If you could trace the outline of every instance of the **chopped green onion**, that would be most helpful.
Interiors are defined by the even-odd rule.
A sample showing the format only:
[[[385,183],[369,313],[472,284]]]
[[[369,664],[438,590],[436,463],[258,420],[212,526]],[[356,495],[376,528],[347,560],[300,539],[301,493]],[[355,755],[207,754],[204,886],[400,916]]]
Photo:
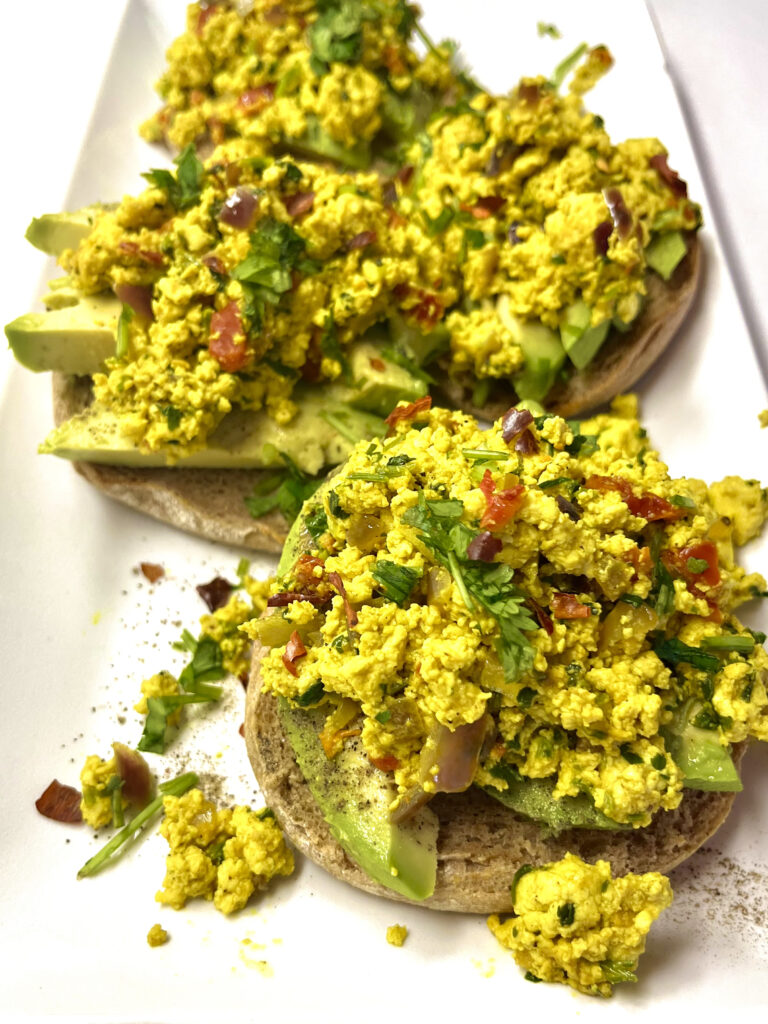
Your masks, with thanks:
[[[701,642],[701,647],[706,650],[732,652],[747,653],[751,653],[755,646],[755,641],[753,637],[740,635],[736,636],[723,636],[712,636],[704,637]]]
[[[162,809],[164,795],[181,796],[198,783],[198,777],[195,773],[189,772],[158,786],[159,795],[141,811],[96,854],[85,863],[78,873],[77,878],[83,878],[97,873],[120,847],[131,838],[151,819]]]

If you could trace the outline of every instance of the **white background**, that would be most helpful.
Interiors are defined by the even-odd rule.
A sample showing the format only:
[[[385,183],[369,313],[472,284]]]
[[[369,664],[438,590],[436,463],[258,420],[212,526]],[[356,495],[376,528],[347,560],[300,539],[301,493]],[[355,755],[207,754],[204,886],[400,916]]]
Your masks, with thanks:
[[[48,382],[18,369],[7,356],[0,363],[0,542],[0,634],[4,659],[0,729],[0,863],[0,1016],[7,1020],[53,1013],[82,1020],[178,1020],[363,1021],[559,1012],[590,1020],[608,1012],[622,1020],[642,1010],[722,1018],[724,1009],[768,1004],[768,938],[765,923],[768,755],[764,748],[750,753],[736,812],[709,851],[675,876],[676,904],[660,921],[641,969],[641,985],[619,991],[610,1005],[583,999],[562,988],[527,985],[477,917],[438,915],[365,897],[334,882],[307,864],[247,912],[227,921],[206,905],[177,914],[157,907],[152,898],[162,876],[163,843],[152,837],[103,877],[75,884],[74,873],[96,846],[85,833],[39,819],[32,804],[52,776],[74,783],[85,753],[106,751],[113,738],[136,743],[137,718],[130,709],[143,676],[173,664],[168,646],[201,612],[193,587],[219,572],[231,576],[240,553],[206,544],[140,518],[92,492],[67,466],[33,454],[49,423]],[[764,99],[768,78],[762,2],[654,0],[653,11],[665,37],[669,66],[689,117],[689,143],[648,17],[638,2],[556,2],[522,5],[481,0],[470,3],[425,2],[427,28],[460,37],[479,77],[494,89],[509,86],[520,73],[546,72],[580,39],[609,44],[620,62],[589,103],[605,115],[613,135],[659,134],[705,209],[706,288],[680,341],[640,387],[647,425],[676,473],[716,478],[730,471],[767,478],[768,432],[757,431],[756,413],[768,403],[726,264],[726,255],[754,336],[766,339],[766,316],[758,300],[767,290]],[[111,53],[125,5],[117,0],[30,1],[4,6],[0,50],[5,141],[0,173],[4,201],[0,319],[5,322],[33,306],[53,267],[21,237],[31,216],[139,188],[138,171],[163,159],[135,138],[136,123],[156,105],[150,84],[162,65],[162,43],[182,28],[184,4],[164,0],[132,0],[119,49]],[[237,732],[243,696],[234,686],[218,715],[191,732],[170,774],[193,762],[226,799],[253,800],[254,790]],[[152,588],[133,572],[141,559],[165,564],[168,578]],[[402,951],[385,945],[384,930],[396,921],[408,924],[412,934]],[[173,935],[168,947],[150,951],[143,937],[159,919]],[[567,35],[561,44],[535,37],[536,20],[555,21]],[[766,569],[766,544],[747,553],[751,567]],[[265,978],[251,961],[266,959],[275,976]]]

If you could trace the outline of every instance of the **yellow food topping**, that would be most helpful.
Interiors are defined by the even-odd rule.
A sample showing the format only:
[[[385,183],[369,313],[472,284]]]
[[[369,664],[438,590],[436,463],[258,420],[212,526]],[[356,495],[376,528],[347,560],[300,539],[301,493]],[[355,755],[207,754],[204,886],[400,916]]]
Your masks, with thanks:
[[[155,923],[150,929],[147,935],[147,943],[152,947],[157,947],[166,944],[169,940],[169,934],[159,923]]]
[[[181,910],[189,899],[200,898],[213,901],[216,908],[227,915],[243,908],[254,892],[263,889],[274,876],[292,874],[294,866],[293,857],[274,818],[268,810],[255,812],[244,806],[219,810],[196,788],[180,797],[167,796],[163,800],[165,815],[160,831],[170,845],[163,888],[156,894],[157,901]]]
[[[565,983],[585,994],[611,996],[613,983],[636,980],[635,972],[639,958],[645,950],[646,937],[654,920],[673,901],[669,879],[659,873],[631,874],[612,879],[609,863],[602,860],[591,866],[569,852],[561,861],[521,873],[514,888],[514,915],[502,923],[496,914],[488,918],[488,925],[501,944],[511,950],[518,965],[525,969],[530,980]]]
[[[391,945],[401,948],[404,944],[408,935],[408,930],[406,926],[396,924],[388,927],[386,933],[387,942]]]

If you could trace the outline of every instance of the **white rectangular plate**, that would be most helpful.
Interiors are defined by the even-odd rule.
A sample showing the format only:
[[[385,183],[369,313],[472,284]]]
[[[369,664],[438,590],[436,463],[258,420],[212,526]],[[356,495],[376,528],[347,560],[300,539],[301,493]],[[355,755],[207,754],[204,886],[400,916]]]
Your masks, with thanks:
[[[153,902],[164,873],[165,841],[152,834],[101,876],[77,883],[76,871],[104,840],[39,817],[33,803],[52,778],[75,785],[86,753],[107,754],[113,739],[136,744],[141,721],[132,708],[144,676],[183,664],[170,646],[185,626],[195,632],[202,606],[193,586],[221,573],[232,579],[240,553],[183,535],[112,503],[88,487],[66,464],[34,455],[50,424],[49,382],[9,364],[0,409],[3,580],[0,615],[4,656],[0,734],[3,839],[0,879],[0,1010],[15,1017],[53,1015],[80,1021],[337,1021],[470,1020],[564,1012],[591,1021],[607,1007],[558,986],[529,985],[478,916],[440,914],[368,897],[338,883],[307,862],[238,915],[226,919],[205,902],[176,913]],[[677,899],[652,932],[637,986],[620,986],[609,1008],[615,1020],[649,1009],[694,1019],[768,1002],[768,887],[766,883],[768,751],[764,745],[747,755],[745,788],[726,827],[673,878]],[[487,0],[466,3],[424,0],[425,24],[434,37],[457,37],[475,74],[490,88],[504,90],[523,74],[547,73],[580,41],[609,44],[618,65],[587,99],[614,137],[659,135],[695,198],[705,198],[685,128],[645,7],[639,2],[543,2],[534,6]],[[645,424],[675,474],[717,479],[729,473],[765,478],[768,432],[758,430],[757,414],[768,401],[715,233],[708,225],[701,234],[706,264],[700,299],[677,342],[640,387]],[[123,22],[102,15],[65,81],[50,80],[50,103],[28,112],[41,137],[30,142],[31,175],[66,175],[75,162],[45,149],[47,119],[54,137],[61,137],[61,108],[74,88],[73,124],[85,125],[86,95],[76,87],[107,67],[64,205],[112,199],[141,187],[139,172],[168,160],[139,141],[135,128],[157,103],[149,87],[162,68],[164,48],[183,26],[184,4],[167,0],[129,0]],[[200,715],[168,757],[152,761],[161,776],[196,769],[210,794],[221,800],[260,803],[239,733],[244,695],[234,680],[220,708]],[[32,300],[34,282],[10,270],[1,309],[8,321]],[[13,223],[39,213],[40,189],[15,194]],[[768,544],[758,541],[744,555],[749,568],[768,568]],[[162,563],[167,576],[152,586],[136,571],[140,561]],[[172,941],[150,950],[144,936],[155,921],[167,927]],[[385,929],[397,921],[411,932],[402,950],[386,944]],[[20,236],[4,238],[5,251],[29,262]],[[556,23],[562,40],[538,37],[537,21]],[[89,3],[67,5],[84,32]],[[749,608],[749,624],[768,629],[765,611]],[[256,557],[253,571],[266,576],[277,563]],[[46,37],[48,51],[67,44]],[[41,74],[37,58],[25,74]]]

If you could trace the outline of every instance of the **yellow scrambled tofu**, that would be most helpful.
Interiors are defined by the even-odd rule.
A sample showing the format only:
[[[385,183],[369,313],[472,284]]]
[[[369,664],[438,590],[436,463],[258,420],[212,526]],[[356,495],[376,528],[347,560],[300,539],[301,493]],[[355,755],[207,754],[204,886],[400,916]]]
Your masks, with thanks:
[[[469,416],[420,404],[405,409],[389,438],[361,444],[304,515],[311,533],[298,558],[272,589],[287,594],[285,610],[243,628],[271,647],[261,666],[264,689],[305,706],[320,704],[329,715],[321,740],[332,757],[348,735],[359,735],[372,763],[393,774],[403,801],[417,793],[478,784],[500,794],[522,781],[546,782],[555,801],[586,794],[607,825],[646,826],[657,811],[678,806],[685,782],[705,785],[680,751],[695,724],[695,738],[731,768],[731,789],[740,787],[728,754],[729,745],[750,736],[768,739],[767,659],[761,637],[741,625],[732,610],[765,586],[761,576],[747,574],[734,561],[734,544],[757,531],[768,513],[768,491],[748,481],[738,488],[738,511],[732,502],[733,481],[710,488],[696,479],[672,479],[638,422],[635,398],[625,395],[607,412],[575,426],[557,417],[514,411],[485,431]],[[451,772],[462,755],[461,785]]]
[[[610,866],[605,860],[589,865],[569,852],[561,861],[520,872],[514,887],[514,915],[502,923],[496,914],[487,919],[490,929],[502,945],[511,950],[518,965],[525,969],[528,980],[566,983],[584,994],[610,996],[614,983],[636,980],[635,972],[639,958],[645,950],[646,937],[655,919],[673,901],[669,880],[659,873],[633,874],[612,878]]]
[[[218,809],[196,788],[179,797],[167,796],[163,800],[165,816],[160,831],[169,844],[163,888],[156,894],[157,901],[177,909],[183,908],[189,899],[200,898],[213,901],[216,908],[227,915],[243,908],[253,893],[264,888],[273,877],[292,874],[294,866],[293,857],[271,812],[267,809],[257,812],[241,805],[232,809]]]

